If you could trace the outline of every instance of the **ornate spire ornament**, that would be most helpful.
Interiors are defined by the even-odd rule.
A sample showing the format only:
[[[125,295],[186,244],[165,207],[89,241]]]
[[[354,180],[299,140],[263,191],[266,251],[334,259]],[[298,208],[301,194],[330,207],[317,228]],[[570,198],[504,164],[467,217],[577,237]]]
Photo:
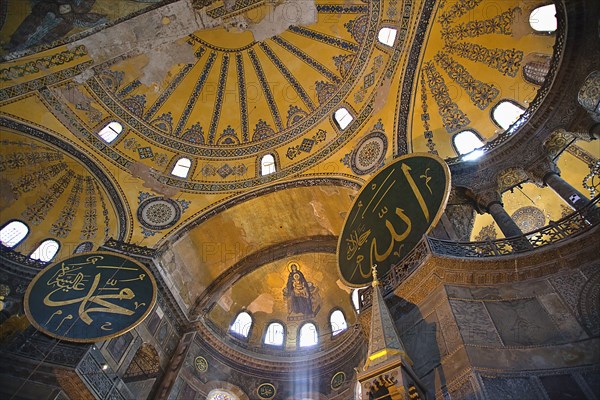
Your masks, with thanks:
[[[425,391],[411,367],[413,363],[407,355],[397,331],[392,317],[383,297],[377,271],[376,263],[372,268],[373,300],[371,310],[371,324],[367,359],[363,368],[357,377],[362,387],[363,398],[379,398],[383,395],[389,395],[391,399],[405,399],[410,392],[410,399],[425,399]]]

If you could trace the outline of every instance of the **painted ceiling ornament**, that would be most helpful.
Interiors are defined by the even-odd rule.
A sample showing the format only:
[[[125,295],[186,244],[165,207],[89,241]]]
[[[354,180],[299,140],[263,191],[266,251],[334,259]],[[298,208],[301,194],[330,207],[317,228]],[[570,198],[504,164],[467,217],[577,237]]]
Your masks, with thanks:
[[[165,197],[152,196],[149,192],[140,192],[138,199],[139,207],[138,205],[137,216],[138,220],[142,226],[150,230],[155,231],[167,229],[175,225],[179,220],[182,214],[188,207],[191,202],[183,200],[175,200]]]
[[[50,336],[68,341],[92,343],[116,337],[129,331],[143,321],[153,308],[156,301],[157,287],[153,275],[144,265],[133,259],[119,254],[108,252],[93,252],[74,255],[47,267],[37,274],[29,285],[24,300],[25,311],[29,320],[37,329]]]
[[[287,266],[289,273],[286,285],[283,290],[283,296],[287,299],[288,307],[288,321],[298,321],[316,316],[320,309],[321,302],[318,288],[311,282],[307,281],[297,262],[292,261]]]
[[[371,132],[361,139],[352,153],[351,158],[350,165],[353,172],[358,175],[363,175],[371,173],[383,165],[388,144],[381,120],[380,119]]]
[[[381,170],[369,181],[365,184],[355,199],[352,207],[347,216],[337,247],[338,269],[342,282],[350,287],[361,288],[371,283],[373,264],[379,264],[378,274],[383,281],[392,267],[402,260],[436,224],[443,213],[449,196],[450,174],[447,164],[437,156],[427,153],[415,153],[398,158]]]
[[[513,213],[511,217],[522,231],[526,233],[542,228],[545,224],[545,216],[542,210],[536,207],[532,206],[526,206],[520,208]]]

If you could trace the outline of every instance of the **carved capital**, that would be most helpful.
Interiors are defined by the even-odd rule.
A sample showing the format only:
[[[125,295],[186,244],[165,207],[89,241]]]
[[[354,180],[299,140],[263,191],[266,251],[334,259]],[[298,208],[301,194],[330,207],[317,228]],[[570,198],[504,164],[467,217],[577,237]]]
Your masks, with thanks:
[[[502,205],[502,199],[500,194],[497,189],[489,189],[485,190],[476,192],[470,191],[467,193],[469,197],[475,201],[477,207],[479,212],[489,212],[489,205],[496,203]]]
[[[540,187],[544,187],[546,185],[545,180],[548,174],[553,173],[560,175],[560,171],[557,165],[548,157],[544,157],[533,164],[527,169],[527,174],[530,180],[535,184]]]

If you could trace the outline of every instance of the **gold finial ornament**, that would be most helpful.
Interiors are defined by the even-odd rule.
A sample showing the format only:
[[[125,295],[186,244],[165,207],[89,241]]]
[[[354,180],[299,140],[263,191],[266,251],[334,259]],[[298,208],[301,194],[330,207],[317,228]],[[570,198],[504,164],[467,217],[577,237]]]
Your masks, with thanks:
[[[373,279],[372,286],[374,287],[379,285],[379,283],[377,273],[377,264],[374,264],[372,267],[372,273]]]

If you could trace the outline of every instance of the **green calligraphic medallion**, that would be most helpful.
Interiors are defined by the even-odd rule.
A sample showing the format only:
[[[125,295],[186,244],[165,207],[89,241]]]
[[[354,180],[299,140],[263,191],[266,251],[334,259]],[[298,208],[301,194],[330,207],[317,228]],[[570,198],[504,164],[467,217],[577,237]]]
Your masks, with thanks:
[[[346,379],[346,376],[344,372],[340,371],[335,374],[332,378],[331,383],[331,388],[335,390],[341,387],[344,383]]]
[[[207,372],[208,368],[208,362],[205,358],[201,356],[197,356],[194,361],[195,367],[196,368],[198,372],[203,373]]]
[[[30,322],[39,330],[53,337],[74,342],[97,342],[118,336],[132,329],[144,320],[152,309],[156,301],[157,287],[154,278],[149,270],[134,259],[110,252],[94,252],[74,255],[47,267],[37,274],[29,285],[25,295],[25,311]]]
[[[258,396],[262,399],[273,399],[275,396],[276,392],[276,388],[270,383],[263,383],[257,388],[257,392]]]
[[[340,277],[345,284],[351,287],[364,287],[372,282],[372,265],[378,264],[379,277],[385,276],[393,265],[399,262],[413,249],[423,236],[436,224],[443,213],[449,195],[450,179],[449,169],[445,162],[438,157],[430,154],[413,153],[399,158],[378,172],[360,191],[346,219],[342,233],[339,238],[337,252]]]

